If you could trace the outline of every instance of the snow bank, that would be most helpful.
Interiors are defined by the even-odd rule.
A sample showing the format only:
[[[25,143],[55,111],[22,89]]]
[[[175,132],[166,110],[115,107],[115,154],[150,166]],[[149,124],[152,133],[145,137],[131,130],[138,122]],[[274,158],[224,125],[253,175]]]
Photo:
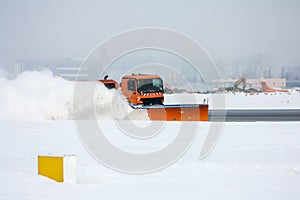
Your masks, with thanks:
[[[259,93],[255,94],[243,93],[237,93],[215,94],[188,94],[184,93],[176,94],[165,94],[165,104],[183,103],[190,104],[196,103],[200,103],[200,104],[205,102],[209,104],[209,109],[216,109],[216,105],[213,104],[212,101],[213,98],[218,98],[218,96],[224,95],[225,101],[225,108],[228,109],[300,109],[300,92],[295,90],[287,93],[282,92],[270,93]],[[193,99],[190,95],[194,95]],[[206,99],[206,101],[203,100]]]
[[[73,105],[73,97],[75,82],[68,81],[60,77],[55,77],[50,70],[45,70],[41,71],[27,71],[18,75],[14,80],[8,80],[2,77],[0,80],[0,120],[5,120],[9,119],[18,120],[59,120],[74,119]],[[95,110],[97,120],[98,119],[122,119],[127,117],[133,111],[129,106],[119,91],[107,90],[103,85],[99,83],[94,95],[95,102],[95,106],[94,106],[84,99],[74,105],[80,108],[82,119],[88,119],[87,111]],[[133,115],[137,118],[145,119],[145,113],[140,113],[137,115]],[[111,113],[112,110],[118,113]],[[89,83],[80,83],[84,85]]]

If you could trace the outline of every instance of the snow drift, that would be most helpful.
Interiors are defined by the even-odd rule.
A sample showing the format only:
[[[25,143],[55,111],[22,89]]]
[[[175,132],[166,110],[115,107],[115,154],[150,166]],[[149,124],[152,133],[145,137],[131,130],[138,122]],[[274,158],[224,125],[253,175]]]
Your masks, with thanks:
[[[0,78],[0,119],[3,120],[61,120],[74,119],[73,107],[78,106],[81,113],[77,113],[76,116],[81,116],[81,119],[89,119],[89,114],[92,109],[95,114],[97,119],[116,119],[118,120],[130,118],[139,119],[146,119],[146,113],[142,112],[137,113],[129,107],[126,101],[119,91],[106,89],[106,87],[100,83],[97,87],[94,94],[94,105],[90,104],[85,98],[73,105],[73,99],[74,89],[76,82],[69,81],[62,78],[54,76],[50,70],[44,70],[42,71],[27,71],[20,74],[14,79],[9,80],[4,77]],[[118,112],[114,114],[112,111]],[[88,83],[80,83],[82,84],[89,84]]]

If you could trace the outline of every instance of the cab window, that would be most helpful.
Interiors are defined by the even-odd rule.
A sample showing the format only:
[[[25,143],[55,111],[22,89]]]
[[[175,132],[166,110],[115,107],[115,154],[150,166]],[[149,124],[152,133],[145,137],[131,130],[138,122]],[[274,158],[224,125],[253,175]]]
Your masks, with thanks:
[[[137,90],[136,89],[135,80],[131,79],[129,81],[128,79],[127,86],[128,90],[133,91]]]

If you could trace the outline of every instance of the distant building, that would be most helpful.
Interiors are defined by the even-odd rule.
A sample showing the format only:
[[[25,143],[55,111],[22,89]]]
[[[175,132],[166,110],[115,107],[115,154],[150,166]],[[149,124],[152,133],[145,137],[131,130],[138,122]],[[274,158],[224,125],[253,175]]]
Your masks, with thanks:
[[[286,79],[279,79],[275,78],[269,79],[261,78],[259,79],[246,79],[246,83],[249,88],[261,89],[261,81],[262,81],[266,82],[269,87],[276,88],[286,88]],[[233,86],[234,84],[238,79],[235,79],[229,78],[227,79],[215,80],[212,82],[218,83],[222,83],[225,85],[230,86],[228,85]]]
[[[269,87],[278,88],[286,88],[286,79],[265,79],[261,78],[263,79],[249,79],[248,78],[247,83],[252,85],[249,87],[257,88],[255,89],[261,88],[261,81],[267,82],[266,83]]]

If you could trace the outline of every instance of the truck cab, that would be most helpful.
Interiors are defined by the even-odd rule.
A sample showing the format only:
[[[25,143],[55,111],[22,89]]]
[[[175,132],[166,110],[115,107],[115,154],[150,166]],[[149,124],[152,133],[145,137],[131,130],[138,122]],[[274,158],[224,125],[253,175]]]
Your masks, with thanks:
[[[123,95],[127,98],[130,103],[136,105],[158,105],[156,104],[162,105],[164,101],[164,92],[163,81],[160,76],[155,75],[141,74],[133,74],[128,76],[124,76],[121,83],[122,87],[122,91]]]

